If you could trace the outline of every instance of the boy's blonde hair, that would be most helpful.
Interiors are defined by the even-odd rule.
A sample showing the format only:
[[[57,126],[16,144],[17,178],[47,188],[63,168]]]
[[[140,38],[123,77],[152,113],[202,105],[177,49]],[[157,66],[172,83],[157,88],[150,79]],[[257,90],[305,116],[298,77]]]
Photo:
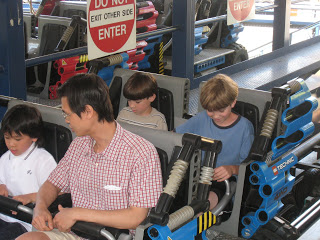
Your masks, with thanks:
[[[212,111],[216,111],[225,108],[230,105],[237,99],[238,95],[238,87],[237,83],[232,80],[231,78],[223,74],[219,74],[207,81],[202,88],[200,96],[200,101],[201,105],[205,110]]]

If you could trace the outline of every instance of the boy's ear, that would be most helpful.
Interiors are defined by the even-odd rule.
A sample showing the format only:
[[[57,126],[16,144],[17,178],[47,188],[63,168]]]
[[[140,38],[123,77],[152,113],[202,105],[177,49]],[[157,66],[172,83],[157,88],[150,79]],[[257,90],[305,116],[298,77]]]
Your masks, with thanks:
[[[235,99],[231,105],[231,106],[233,109],[237,101],[237,99]]]
[[[38,138],[31,138],[32,142],[37,142]]]
[[[147,99],[151,102],[149,103],[151,103],[155,100],[156,96],[154,93],[152,96]]]

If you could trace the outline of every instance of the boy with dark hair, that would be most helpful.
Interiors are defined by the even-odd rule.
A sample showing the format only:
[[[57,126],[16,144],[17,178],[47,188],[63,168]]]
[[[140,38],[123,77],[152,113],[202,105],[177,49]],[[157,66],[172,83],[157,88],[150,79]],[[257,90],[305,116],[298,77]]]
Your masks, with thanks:
[[[6,146],[9,150],[0,157],[0,195],[8,197],[11,196],[25,205],[36,200],[36,194],[42,184],[47,178],[52,170],[56,167],[56,163],[51,154],[41,147],[43,140],[43,123],[40,113],[36,108],[26,105],[16,105],[9,110],[5,115],[1,124],[1,132],[3,133]],[[23,233],[31,230],[31,225],[0,213],[0,239],[14,239]]]
[[[32,223],[40,232],[27,233],[18,239],[26,239],[82,239],[70,230],[76,221],[86,221],[121,229],[130,229],[131,234],[134,235],[134,230],[146,217],[150,208],[155,206],[162,189],[162,181],[160,163],[156,149],[150,142],[122,128],[113,118],[112,106],[109,97],[108,88],[105,82],[95,74],[79,74],[72,77],[57,90],[61,99],[63,115],[72,130],[77,136],[70,145],[65,155],[39,191]],[[65,208],[59,206],[59,212],[53,219],[47,208],[53,202],[61,191],[71,193],[73,208]]]
[[[155,100],[158,87],[155,78],[151,74],[147,73],[137,72],[132,75],[128,80],[124,86],[123,95],[128,99],[128,103],[129,107],[125,107],[125,108],[121,110],[117,118],[117,121],[127,122],[127,123],[150,128],[162,130],[167,130],[167,126],[166,121],[164,115],[152,107],[151,103]]]
[[[240,163],[248,156],[254,137],[254,130],[251,122],[245,118],[233,112],[232,109],[235,106],[238,95],[238,84],[226,75],[219,74],[206,82],[202,89],[200,95],[200,102],[205,111],[201,112],[176,128],[176,132],[181,133],[185,133],[187,132],[197,134],[206,137],[219,140],[222,142],[222,149],[218,156],[213,178],[216,182],[221,182],[229,178],[234,175],[238,175],[239,167]],[[212,209],[223,195],[224,191],[224,184],[213,184],[215,193],[211,192],[209,197],[210,203],[210,209]]]

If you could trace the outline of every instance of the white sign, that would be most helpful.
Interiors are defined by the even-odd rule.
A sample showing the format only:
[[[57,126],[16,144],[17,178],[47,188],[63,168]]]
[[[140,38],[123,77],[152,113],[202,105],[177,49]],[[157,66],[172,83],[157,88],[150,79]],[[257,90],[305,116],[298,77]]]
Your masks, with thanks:
[[[98,58],[136,48],[136,5],[135,0],[88,0],[87,7],[87,12],[88,14],[87,19],[88,51],[88,56],[89,60]]]
[[[232,24],[244,21],[251,19],[255,17],[255,1],[253,0],[228,0],[227,13],[227,25],[232,25]]]

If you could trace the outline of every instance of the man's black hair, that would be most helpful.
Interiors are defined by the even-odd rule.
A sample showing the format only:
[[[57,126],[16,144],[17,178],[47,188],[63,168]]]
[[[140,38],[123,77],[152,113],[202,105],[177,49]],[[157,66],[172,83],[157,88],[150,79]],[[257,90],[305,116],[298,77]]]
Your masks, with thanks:
[[[59,98],[66,97],[70,108],[72,112],[76,113],[81,118],[81,112],[84,112],[86,105],[89,105],[97,112],[99,121],[105,121],[110,122],[114,121],[114,118],[112,106],[109,95],[109,89],[105,82],[97,75],[92,73],[87,74],[78,74],[72,77],[66,81],[63,85],[59,87],[58,92]]]
[[[41,115],[39,111],[34,107],[24,104],[19,104],[9,109],[2,120],[1,126],[1,130],[3,134],[7,133],[11,135],[15,133],[20,136],[21,134],[29,136],[31,138],[37,138],[36,144],[41,147],[42,147],[44,143],[43,132],[43,123]]]

